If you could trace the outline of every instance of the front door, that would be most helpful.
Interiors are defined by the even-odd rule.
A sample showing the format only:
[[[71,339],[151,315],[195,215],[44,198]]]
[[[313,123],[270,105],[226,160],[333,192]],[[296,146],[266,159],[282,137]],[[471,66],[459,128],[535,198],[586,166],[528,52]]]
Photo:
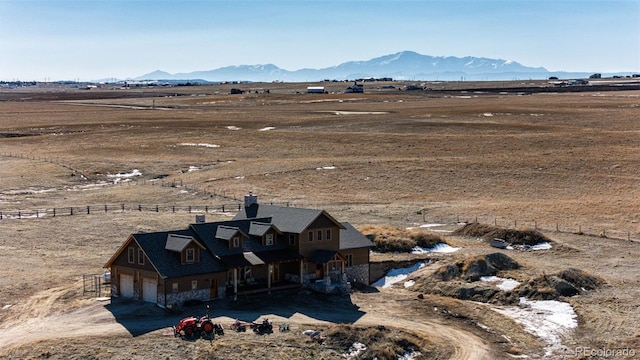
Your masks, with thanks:
[[[213,279],[211,280],[210,291],[210,298],[213,299],[217,298],[218,296],[218,288],[217,279]]]
[[[316,264],[316,279],[319,280],[324,278],[323,264]]]
[[[278,282],[280,278],[279,275],[279,264],[274,264],[272,265],[271,282],[274,283]]]

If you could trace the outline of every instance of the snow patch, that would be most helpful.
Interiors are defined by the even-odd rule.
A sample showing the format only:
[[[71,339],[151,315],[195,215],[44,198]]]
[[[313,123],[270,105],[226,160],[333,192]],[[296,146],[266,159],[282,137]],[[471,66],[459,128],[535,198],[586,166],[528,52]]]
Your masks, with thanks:
[[[409,288],[413,286],[415,283],[415,281],[411,280],[409,280],[405,282],[404,285],[405,288]]]
[[[537,336],[547,343],[546,352],[546,356],[550,356],[554,350],[562,349],[562,335],[567,332],[577,327],[577,315],[569,303],[552,300],[528,300],[522,296],[518,307],[491,307],[494,311],[510,317],[524,326],[525,331]]]
[[[457,251],[461,248],[452,247],[449,245],[445,243],[440,243],[433,246],[435,247],[429,248],[425,248],[419,247],[417,246],[412,249],[412,254],[438,253],[452,253]]]
[[[363,344],[358,342],[354,342],[350,348],[348,353],[342,354],[343,357],[347,359],[357,359],[360,355],[362,353],[367,349],[366,345]]]
[[[214,148],[218,148],[221,146],[216,144],[200,143],[180,143],[179,146],[188,146],[199,147]]]
[[[267,131],[276,129],[275,127],[269,126],[270,127],[265,127],[258,130],[259,131]]]
[[[492,117],[495,116],[491,113],[483,113],[483,116],[488,117]]]
[[[128,173],[108,174],[107,175],[108,178],[112,178],[114,183],[117,183],[123,181],[127,181],[131,180],[132,177],[138,176],[142,176],[143,174],[137,169],[133,169],[132,172]]]
[[[323,166],[325,167],[319,167],[315,169],[317,170],[334,170],[337,168],[334,166]]]
[[[240,127],[232,126],[227,126],[226,128],[229,130],[238,131],[236,130],[241,130],[241,128]]]
[[[372,286],[376,287],[380,287],[387,288],[398,282],[405,280],[409,274],[423,267],[428,263],[424,262],[420,262],[410,267],[397,269],[392,269],[382,278],[372,284]]]
[[[551,244],[547,242],[542,242],[544,243],[541,243],[531,246],[530,250],[535,250],[533,251],[540,250],[549,250],[552,248]]]
[[[194,166],[189,166],[188,172],[192,172],[202,170],[202,167]]]
[[[495,283],[496,287],[504,291],[510,291],[514,289],[521,283],[513,279],[502,278],[495,276],[484,276],[479,278],[482,281]]]

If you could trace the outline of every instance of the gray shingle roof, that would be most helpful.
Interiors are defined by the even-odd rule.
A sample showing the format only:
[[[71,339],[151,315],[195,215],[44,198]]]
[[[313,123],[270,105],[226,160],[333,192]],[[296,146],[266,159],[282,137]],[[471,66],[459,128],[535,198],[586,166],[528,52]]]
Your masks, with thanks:
[[[192,236],[185,236],[171,233],[167,235],[165,247],[166,250],[168,250],[180,253],[188,244],[195,240]]]
[[[367,247],[370,248],[375,246],[372,241],[361,233],[350,224],[348,222],[344,222],[341,224],[345,227],[340,232],[340,249],[350,249]]]
[[[134,241],[138,244],[161,277],[166,278],[172,278],[225,271],[225,265],[204,249],[200,250],[200,262],[191,264],[181,264],[181,253],[166,249],[167,240],[170,235],[178,235],[184,237],[195,237],[195,233],[188,229],[182,230],[166,232],[142,233],[138,233],[131,235]]]
[[[300,234],[323,213],[332,220],[331,216],[322,210],[299,208],[258,204],[254,204],[249,207],[245,207],[232,219],[236,220],[262,218],[271,218],[271,223],[275,225],[281,232],[295,233]]]

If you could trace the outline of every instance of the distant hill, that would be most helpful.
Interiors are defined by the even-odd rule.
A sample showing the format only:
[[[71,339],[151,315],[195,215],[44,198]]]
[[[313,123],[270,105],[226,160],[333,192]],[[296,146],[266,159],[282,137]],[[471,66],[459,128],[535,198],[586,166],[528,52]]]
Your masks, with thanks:
[[[269,82],[275,81],[296,82],[311,82],[325,80],[350,80],[366,78],[392,78],[396,80],[434,80],[453,81],[535,79],[546,79],[551,76],[557,76],[562,78],[579,77],[589,77],[589,73],[574,73],[550,72],[542,67],[527,67],[515,61],[473,57],[437,57],[419,54],[410,50],[383,56],[364,61],[354,61],[346,62],[336,66],[320,69],[303,69],[292,71],[282,69],[273,64],[228,66],[212,70],[172,74],[158,70],[135,78],[135,80],[178,80],[201,79],[214,82],[234,81]]]

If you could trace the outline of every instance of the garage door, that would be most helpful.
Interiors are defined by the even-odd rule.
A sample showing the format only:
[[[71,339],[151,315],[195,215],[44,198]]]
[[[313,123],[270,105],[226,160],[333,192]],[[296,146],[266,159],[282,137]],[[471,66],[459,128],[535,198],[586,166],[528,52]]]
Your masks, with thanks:
[[[142,290],[142,295],[143,301],[148,302],[157,303],[157,280],[148,278],[142,278],[143,289]]]
[[[132,275],[128,275],[120,274],[120,294],[122,297],[133,298],[134,291],[133,290],[133,277]]]

